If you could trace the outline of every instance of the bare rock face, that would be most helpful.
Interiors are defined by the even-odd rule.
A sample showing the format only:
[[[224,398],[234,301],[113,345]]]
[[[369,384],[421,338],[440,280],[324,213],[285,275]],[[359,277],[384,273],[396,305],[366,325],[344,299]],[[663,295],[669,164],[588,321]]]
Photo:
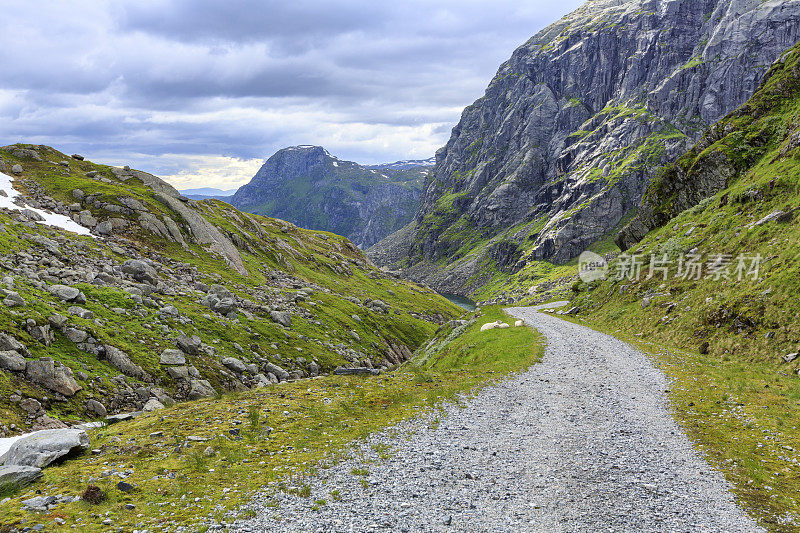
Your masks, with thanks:
[[[370,258],[382,267],[411,260],[407,275],[447,292],[463,291],[467,280],[480,271],[482,259],[490,259],[499,268],[513,273],[531,260],[568,261],[616,227],[638,204],[646,187],[658,171],[692,146],[707,128],[753,95],[768,67],[800,37],[800,2],[793,0],[594,0],[532,37],[503,64],[481,99],[465,109],[447,144],[437,154],[434,176],[427,182],[419,212],[411,225],[368,251]],[[464,239],[491,240],[478,258],[463,256]],[[514,226],[521,228],[512,235],[498,236]],[[513,253],[525,243],[526,255]]]

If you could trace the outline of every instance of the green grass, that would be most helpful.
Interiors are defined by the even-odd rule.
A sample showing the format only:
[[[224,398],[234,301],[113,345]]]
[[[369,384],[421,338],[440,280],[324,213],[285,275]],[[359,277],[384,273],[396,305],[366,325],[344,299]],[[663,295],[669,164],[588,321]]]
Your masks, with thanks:
[[[495,306],[455,335],[445,329],[434,342],[439,348],[422,361],[413,360],[394,373],[365,377],[331,376],[315,380],[290,383],[182,404],[123,423],[92,431],[92,448],[103,450],[100,455],[87,454],[45,470],[44,480],[17,495],[0,510],[0,522],[13,526],[29,515],[19,509],[19,503],[39,489],[48,494],[81,494],[89,482],[98,484],[108,495],[107,501],[95,507],[81,501],[58,508],[58,515],[67,521],[63,527],[47,524],[51,531],[69,531],[74,523],[82,531],[106,531],[101,521],[108,518],[125,530],[163,528],[170,531],[180,526],[198,530],[208,517],[221,518],[226,511],[246,503],[256,490],[287,491],[302,495],[311,495],[306,478],[341,457],[355,442],[373,432],[399,422],[516,371],[521,371],[539,360],[543,350],[540,337],[530,327],[479,332],[481,324],[499,319],[510,320]],[[140,489],[126,495],[115,489],[116,478],[101,478],[101,472],[111,469],[135,471],[127,480]],[[274,429],[269,433],[258,431],[258,436],[235,440],[228,431],[239,427],[245,432],[262,430],[266,425]],[[121,507],[125,503],[133,503],[137,509],[128,512]],[[205,437],[203,442],[188,442],[187,436]],[[209,456],[204,452],[210,445],[216,452]],[[154,431],[163,431],[163,436],[149,437]],[[353,475],[366,476],[367,470],[360,470]],[[339,492],[331,491],[331,499],[337,499]]]

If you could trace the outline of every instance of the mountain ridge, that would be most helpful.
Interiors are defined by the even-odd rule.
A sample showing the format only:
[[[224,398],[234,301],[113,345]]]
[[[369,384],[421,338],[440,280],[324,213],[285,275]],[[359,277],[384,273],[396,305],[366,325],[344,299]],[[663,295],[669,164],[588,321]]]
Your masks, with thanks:
[[[800,5],[797,1],[711,0],[696,2],[677,0],[619,2],[600,0],[588,3],[531,38],[502,65],[483,96],[465,109],[446,146],[437,152],[437,166],[427,183],[415,221],[369,250],[370,259],[383,266],[405,269],[407,276],[446,292],[472,293],[490,281],[497,272],[519,272],[539,261],[565,263],[591,244],[620,228],[637,207],[645,188],[659,168],[675,159],[697,140],[706,127],[743,103],[754,91],[771,63],[800,38]]]
[[[266,161],[249,183],[240,187],[229,200],[231,204],[242,210],[284,219],[303,227],[329,231],[346,236],[359,246],[368,247],[411,220],[417,208],[424,177],[428,168],[413,161],[404,161],[382,165],[364,166],[354,162],[342,160],[332,155],[322,146],[300,145],[280,149]]]

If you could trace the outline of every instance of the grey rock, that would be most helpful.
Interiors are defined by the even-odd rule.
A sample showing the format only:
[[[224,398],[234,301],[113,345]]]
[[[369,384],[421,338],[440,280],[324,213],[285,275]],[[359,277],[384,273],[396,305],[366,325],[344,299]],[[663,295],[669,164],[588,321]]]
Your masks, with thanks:
[[[158,399],[154,398],[149,398],[141,410],[145,412],[150,412],[162,409],[165,407]]]
[[[63,333],[70,341],[76,344],[82,343],[87,340],[88,336],[89,336],[87,332],[73,327],[64,328]]]
[[[103,221],[98,223],[95,229],[98,234],[107,236],[112,234],[114,227],[110,221]]]
[[[20,353],[24,355],[29,355],[27,348],[17,339],[8,333],[0,332],[0,350],[12,350]]]
[[[0,463],[7,465],[21,465],[42,468],[71,453],[82,451],[88,448],[90,443],[87,432],[80,429],[54,429],[39,431],[34,433],[15,442],[6,454],[0,457]]]
[[[40,359],[28,361],[26,365],[25,374],[28,380],[38,385],[68,397],[74,396],[74,394],[83,389],[75,380],[72,370],[66,366],[49,358],[40,358]]]
[[[26,302],[17,292],[11,291],[6,291],[6,296],[1,303],[7,307],[20,307],[25,306]]]
[[[48,286],[48,291],[55,296],[63,301],[82,304],[86,302],[86,298],[80,290],[74,287],[59,284]]]
[[[79,306],[70,306],[68,309],[68,313],[83,319],[94,319],[94,313],[89,310]]]
[[[273,321],[285,327],[291,327],[291,316],[288,312],[276,311],[271,311],[270,315]]]
[[[30,220],[40,222],[45,220],[43,216],[37,212],[31,209],[23,209],[22,212],[23,215]]]
[[[146,262],[142,260],[132,259],[124,262],[121,268],[122,272],[131,276],[137,281],[154,285],[158,284],[159,279],[155,269]]]
[[[22,174],[23,170],[23,167],[20,165],[18,164],[14,164],[11,169],[12,173],[13,173],[17,175]]]
[[[111,364],[127,376],[147,382],[153,382],[152,377],[138,365],[133,362],[125,352],[113,346],[104,344],[105,351],[104,358]]]
[[[187,366],[183,365],[184,366],[173,366],[167,367],[167,372],[171,378],[175,380],[184,381],[189,379],[189,372]]]
[[[186,358],[184,352],[176,349],[165,349],[160,356],[160,364],[165,365],[184,365],[186,362]]]
[[[37,496],[21,501],[23,508],[33,511],[45,511],[57,503],[57,498],[54,496]],[[44,529],[43,525],[37,529],[38,524],[31,528],[38,531],[40,531]]]
[[[191,355],[195,355],[199,353],[202,343],[201,339],[197,336],[188,336],[184,334],[180,334],[176,339],[176,343],[177,347],[187,354]]]
[[[98,220],[92,215],[91,211],[87,210],[83,210],[78,213],[78,223],[86,227],[90,228],[94,228],[98,224]]]
[[[243,374],[247,372],[247,368],[244,363],[240,360],[236,358],[232,357],[227,357],[222,360],[222,364],[230,370],[239,374]]]
[[[16,351],[12,350],[4,350],[0,352],[0,368],[14,372],[24,372],[26,367],[26,361],[24,357]]]
[[[194,400],[206,397],[211,397],[217,393],[207,380],[197,379],[192,379],[190,382],[190,386],[189,399]]]
[[[790,353],[783,356],[782,359],[787,363],[794,361],[800,357],[800,352],[796,352],[794,353]]]
[[[268,374],[272,374],[276,376],[280,381],[285,381],[290,378],[290,374],[286,370],[279,366],[270,362],[268,362],[263,365],[263,370]]]
[[[33,466],[15,465],[5,465],[0,467],[0,494],[4,494],[16,490],[23,488],[38,480],[42,475],[41,469]]]
[[[97,400],[93,399],[89,399],[86,403],[86,410],[91,413],[99,417],[104,418],[107,416],[107,409],[102,403]]]

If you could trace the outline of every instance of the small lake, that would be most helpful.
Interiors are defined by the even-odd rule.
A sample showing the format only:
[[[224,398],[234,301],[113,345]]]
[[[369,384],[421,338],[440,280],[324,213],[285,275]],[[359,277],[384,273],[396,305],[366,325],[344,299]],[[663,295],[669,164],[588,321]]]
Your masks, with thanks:
[[[445,293],[439,293],[444,297],[453,303],[459,306],[468,311],[474,311],[476,307],[475,302],[465,297],[457,295]]]

